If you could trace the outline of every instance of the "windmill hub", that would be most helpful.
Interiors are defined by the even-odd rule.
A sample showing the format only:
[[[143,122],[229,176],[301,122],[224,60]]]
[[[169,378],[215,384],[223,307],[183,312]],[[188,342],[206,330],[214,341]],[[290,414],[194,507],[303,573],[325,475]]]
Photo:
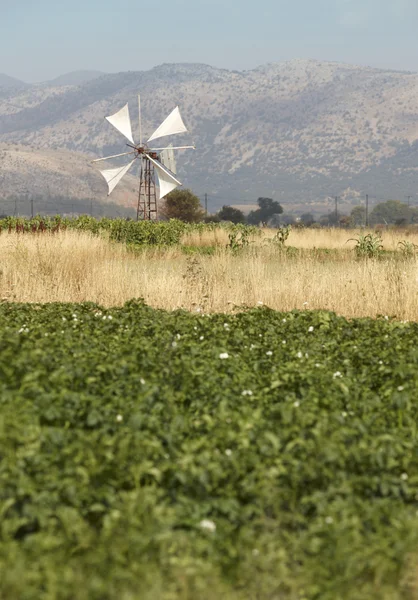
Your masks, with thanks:
[[[148,144],[153,140],[167,136],[187,132],[178,107],[175,108],[172,112],[144,144],[142,141],[141,112],[140,98],[138,95],[139,107],[139,121],[140,127],[139,144],[135,144],[132,134],[132,128],[128,104],[115,114],[105,118],[128,139],[130,151],[120,154],[98,159],[92,162],[97,162],[123,156],[133,155],[133,160],[126,166],[100,171],[108,184],[109,189],[108,196],[112,192],[138,158],[142,158],[140,173],[137,215],[138,220],[140,216],[145,220],[157,218],[157,201],[162,199],[171,191],[182,184],[176,177],[174,150],[189,149],[195,149],[194,146],[179,146],[175,147],[171,144],[165,147],[157,148],[150,148]],[[155,180],[155,172],[158,177],[158,189]]]

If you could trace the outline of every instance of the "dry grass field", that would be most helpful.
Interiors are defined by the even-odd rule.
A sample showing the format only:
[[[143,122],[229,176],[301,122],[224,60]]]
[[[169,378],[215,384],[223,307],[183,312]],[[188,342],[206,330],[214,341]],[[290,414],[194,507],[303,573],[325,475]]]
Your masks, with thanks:
[[[225,248],[225,233],[217,231],[184,240],[191,245],[218,245],[213,255],[185,254],[181,248],[150,249],[132,253],[123,246],[89,234],[68,231],[55,235],[29,235],[9,234],[0,236],[0,251],[3,259],[0,275],[0,297],[3,301],[44,302],[67,301],[71,302],[92,301],[108,306],[117,306],[132,298],[142,297],[149,305],[170,310],[180,308],[205,312],[230,311],[263,303],[277,310],[306,309],[329,309],[347,317],[387,315],[406,320],[418,320],[418,266],[415,258],[393,260],[392,255],[376,260],[358,260],[346,240],[354,233],[338,230],[296,230],[291,233],[288,244],[300,248],[334,248],[340,251],[326,254],[312,250],[293,256],[259,240],[236,255]],[[385,248],[394,250],[404,235],[389,233],[383,236]]]

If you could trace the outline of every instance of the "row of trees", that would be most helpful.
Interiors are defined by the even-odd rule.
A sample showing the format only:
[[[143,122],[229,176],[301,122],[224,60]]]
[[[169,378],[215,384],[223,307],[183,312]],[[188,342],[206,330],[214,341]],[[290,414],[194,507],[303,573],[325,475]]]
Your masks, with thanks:
[[[223,206],[215,215],[206,216],[198,197],[190,191],[191,190],[176,190],[169,194],[161,211],[162,216],[167,219],[174,218],[187,222],[214,221],[229,221],[233,223],[247,223],[253,225],[261,224],[276,227],[283,224],[299,224],[305,227],[322,226],[356,227],[366,225],[366,220],[372,227],[379,224],[388,225],[395,225],[399,226],[418,223],[418,208],[411,207],[399,201],[391,200],[377,204],[366,219],[366,210],[364,206],[357,206],[352,210],[350,215],[338,214],[333,212],[315,219],[314,215],[308,212],[303,214],[297,219],[292,215],[284,215],[282,206],[276,201],[269,198],[261,197],[257,201],[258,209],[251,211],[247,218],[242,211],[232,206]]]
[[[246,223],[254,225],[261,223],[266,225],[270,222],[272,218],[277,217],[283,213],[283,209],[280,203],[269,198],[260,197],[257,202],[259,208],[253,211],[246,217],[242,211],[231,206],[223,206],[221,210],[215,215],[207,217],[201,205],[198,197],[189,190],[175,190],[168,195],[164,204],[160,211],[161,216],[167,219],[175,218],[187,222],[199,222],[205,220],[214,222],[229,221],[233,223]]]

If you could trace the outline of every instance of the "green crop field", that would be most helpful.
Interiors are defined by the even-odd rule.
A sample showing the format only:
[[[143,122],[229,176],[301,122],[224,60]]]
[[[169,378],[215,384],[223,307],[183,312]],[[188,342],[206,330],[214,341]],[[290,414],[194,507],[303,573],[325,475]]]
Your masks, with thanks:
[[[133,300],[122,308],[106,310],[92,304],[0,304],[0,599],[5,600],[215,600],[393,600],[417,598],[418,514],[418,455],[417,451],[418,383],[418,325],[382,319],[347,320],[326,312],[275,312],[263,307],[228,316],[157,311]]]

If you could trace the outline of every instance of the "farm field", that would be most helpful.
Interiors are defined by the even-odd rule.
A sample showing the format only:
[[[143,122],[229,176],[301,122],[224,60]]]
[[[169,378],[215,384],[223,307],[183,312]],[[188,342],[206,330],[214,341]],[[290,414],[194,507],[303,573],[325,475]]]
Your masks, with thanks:
[[[0,481],[0,598],[15,599],[251,599],[392,600],[417,597],[418,515],[417,395],[418,325],[382,319],[347,320],[325,311],[279,313],[263,307],[234,315],[210,315],[157,311],[134,300],[123,307],[107,310],[91,303],[36,305],[4,303],[0,307],[0,430],[1,442]]]
[[[0,600],[418,600],[418,455],[417,451],[418,383],[418,276],[414,230],[390,230],[382,232],[382,247],[372,231],[366,255],[356,242],[366,231],[294,230],[282,241],[275,230],[218,226],[186,226],[177,222],[155,224],[82,218],[74,221],[0,221],[0,516]]]
[[[383,315],[396,317],[400,320],[418,320],[418,265],[416,255],[418,236],[416,232],[391,230],[383,232],[383,249],[372,259],[357,256],[354,248],[361,231],[325,230],[293,230],[285,243],[277,243],[275,230],[260,231],[256,228],[192,227],[188,229],[177,223],[162,223],[158,227],[148,228],[134,222],[119,224],[122,229],[85,230],[83,221],[75,221],[72,227],[54,234],[1,233],[0,250],[3,259],[0,277],[0,297],[5,301],[32,302],[75,302],[92,301],[108,307],[121,305],[133,298],[142,298],[151,306],[168,310],[182,309],[209,312],[231,312],[263,304],[278,310],[309,309],[327,309],[350,318]],[[99,227],[92,219],[88,227]]]

